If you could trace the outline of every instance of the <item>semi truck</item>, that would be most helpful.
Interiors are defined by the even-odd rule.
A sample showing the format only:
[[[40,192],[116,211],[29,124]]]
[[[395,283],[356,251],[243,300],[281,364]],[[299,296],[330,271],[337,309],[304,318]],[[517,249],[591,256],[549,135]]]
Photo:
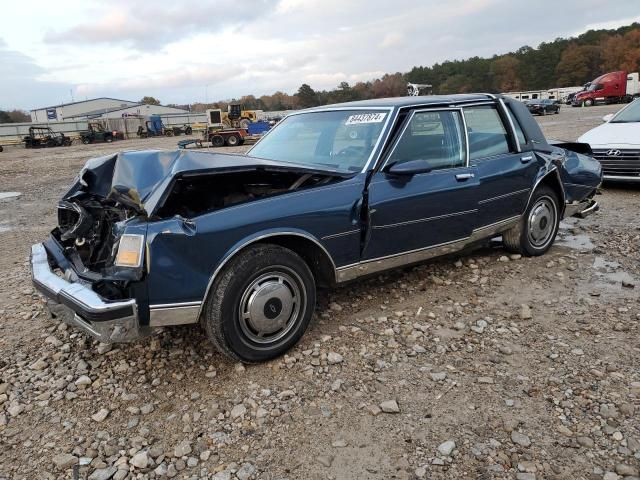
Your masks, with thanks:
[[[591,81],[589,86],[586,90],[575,95],[572,102],[572,106],[591,106],[600,103],[615,103],[630,102],[635,98],[640,97],[640,91],[639,72],[630,73],[625,71],[616,71],[604,74]]]

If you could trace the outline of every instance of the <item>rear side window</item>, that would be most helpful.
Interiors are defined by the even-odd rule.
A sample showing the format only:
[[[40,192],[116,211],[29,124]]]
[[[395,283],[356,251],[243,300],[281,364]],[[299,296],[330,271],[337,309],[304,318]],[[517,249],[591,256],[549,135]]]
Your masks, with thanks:
[[[469,144],[470,160],[510,153],[508,134],[496,108],[493,106],[484,106],[468,107],[464,109],[464,114],[469,136]]]
[[[416,112],[411,118],[401,137],[392,152],[388,163],[402,163],[414,160],[427,160],[433,170],[461,167],[466,165],[466,153],[464,133],[461,116],[458,111],[430,111],[426,112]]]

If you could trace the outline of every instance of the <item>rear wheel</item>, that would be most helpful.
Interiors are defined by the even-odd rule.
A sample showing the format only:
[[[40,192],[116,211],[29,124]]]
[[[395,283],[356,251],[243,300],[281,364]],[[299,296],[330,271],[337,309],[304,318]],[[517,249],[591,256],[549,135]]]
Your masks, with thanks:
[[[192,128],[193,127],[188,126],[190,127],[186,127],[185,131],[185,135],[191,135],[193,131]]]
[[[226,141],[226,145],[232,147],[238,146],[240,142],[240,138],[237,134],[232,134],[227,137]]]
[[[314,310],[316,293],[314,277],[305,261],[293,251],[277,245],[264,244],[250,247],[231,260],[214,283],[208,297],[202,322],[209,338],[216,347],[229,358],[246,362],[260,362],[282,355],[300,339],[309,324]]]
[[[90,143],[90,139],[87,137],[83,137],[82,139],[82,143],[85,144],[85,145]]]
[[[213,147],[220,147],[224,146],[225,142],[224,138],[220,135],[213,135],[210,139],[210,141]]]
[[[560,215],[559,201],[554,191],[546,186],[541,186],[533,194],[528,207],[517,226],[511,229],[503,234],[503,243],[507,250],[527,256],[538,256],[543,254],[550,248],[554,241],[558,231]]]

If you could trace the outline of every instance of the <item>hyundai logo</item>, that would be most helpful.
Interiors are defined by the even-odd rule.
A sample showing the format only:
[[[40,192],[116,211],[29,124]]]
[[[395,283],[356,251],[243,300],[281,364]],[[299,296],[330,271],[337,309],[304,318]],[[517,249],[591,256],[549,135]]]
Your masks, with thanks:
[[[620,150],[612,149],[613,150],[609,150],[607,153],[608,156],[618,156],[622,155],[622,152]]]

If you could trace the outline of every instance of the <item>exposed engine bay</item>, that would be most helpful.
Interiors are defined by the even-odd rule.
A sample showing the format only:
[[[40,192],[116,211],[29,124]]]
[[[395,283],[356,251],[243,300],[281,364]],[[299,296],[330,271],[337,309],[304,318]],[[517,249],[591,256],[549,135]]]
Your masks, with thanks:
[[[345,178],[333,175],[311,172],[254,169],[232,172],[218,172],[214,171],[175,177],[169,192],[152,217],[148,217],[141,203],[136,190],[118,185],[112,186],[106,197],[81,187],[58,203],[58,227],[52,234],[64,249],[68,257],[75,263],[76,269],[105,274],[113,273],[113,265],[120,236],[127,220],[137,217],[152,221],[166,219],[178,215],[185,218],[191,218],[213,211],[271,196],[327,184]]]
[[[156,217],[165,218],[177,215],[187,218],[192,218],[198,215],[266,197],[327,184],[342,178],[326,174],[263,170],[259,170],[206,174],[196,176],[192,175],[180,177],[175,180],[171,192],[162,206],[157,210]]]
[[[95,199],[92,195],[82,195],[70,200],[64,200],[58,203],[58,228],[53,233],[63,247],[75,250],[82,265],[92,271],[100,271],[112,264],[115,253],[115,246],[120,233],[116,229],[117,224],[135,215],[135,212],[130,211],[116,202]]]

